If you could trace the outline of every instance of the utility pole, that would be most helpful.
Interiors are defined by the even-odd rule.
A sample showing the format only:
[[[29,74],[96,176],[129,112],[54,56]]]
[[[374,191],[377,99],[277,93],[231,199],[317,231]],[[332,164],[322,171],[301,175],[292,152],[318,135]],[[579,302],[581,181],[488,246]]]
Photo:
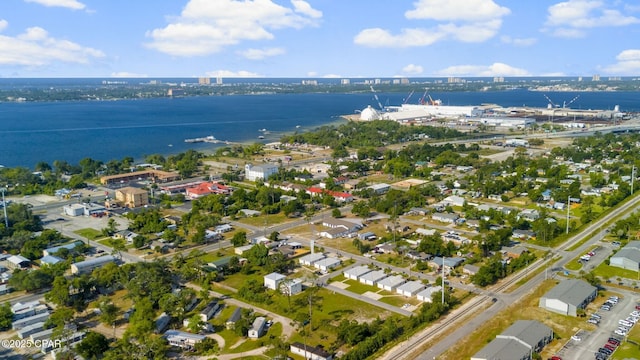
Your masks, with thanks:
[[[632,196],[634,192],[634,188],[635,170],[635,165],[632,166],[631,181],[631,194]]]
[[[569,232],[569,227],[570,213],[570,209],[571,199],[572,198],[568,197],[567,210],[566,228],[566,234],[570,233]]]
[[[442,299],[441,298],[443,306],[445,303],[445,269],[444,265],[445,261],[445,257],[443,254],[442,259],[442,295],[441,293]]]
[[[7,204],[5,200],[5,193],[7,189],[8,188],[2,187],[0,190],[2,193],[2,201],[4,212],[5,228],[8,229],[9,227],[7,212]]]

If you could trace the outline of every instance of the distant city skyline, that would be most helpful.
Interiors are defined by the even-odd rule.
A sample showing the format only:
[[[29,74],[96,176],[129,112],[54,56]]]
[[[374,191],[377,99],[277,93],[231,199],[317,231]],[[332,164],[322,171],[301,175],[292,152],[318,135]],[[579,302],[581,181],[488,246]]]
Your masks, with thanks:
[[[97,0],[3,0],[0,6],[0,78],[25,77],[224,77],[363,78],[582,76],[586,78],[597,74],[603,77],[640,75],[640,2],[628,0],[546,0],[534,1],[512,0],[254,0],[159,0],[151,1]]]

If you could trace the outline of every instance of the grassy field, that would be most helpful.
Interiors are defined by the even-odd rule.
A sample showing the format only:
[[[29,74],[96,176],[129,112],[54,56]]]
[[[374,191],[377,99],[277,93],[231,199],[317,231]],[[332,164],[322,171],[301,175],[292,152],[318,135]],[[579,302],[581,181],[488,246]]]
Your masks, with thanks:
[[[271,226],[275,224],[284,224],[291,221],[296,219],[287,218],[284,214],[280,213],[278,214],[263,215],[252,217],[248,217],[239,219],[238,222],[252,226],[261,227],[267,227]],[[269,232],[267,228],[267,235]]]
[[[86,228],[84,229],[80,229],[73,232],[81,236],[90,240],[94,240],[102,238],[105,238],[101,231],[91,228]]]

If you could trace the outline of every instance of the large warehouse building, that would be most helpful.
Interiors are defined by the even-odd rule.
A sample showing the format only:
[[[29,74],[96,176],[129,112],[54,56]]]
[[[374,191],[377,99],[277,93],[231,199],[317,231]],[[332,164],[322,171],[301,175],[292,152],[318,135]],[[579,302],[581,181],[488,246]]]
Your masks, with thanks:
[[[640,271],[640,241],[630,241],[626,246],[621,249],[614,255],[610,259],[610,266],[617,267],[634,271]]]
[[[577,310],[585,308],[597,295],[597,288],[584,281],[575,279],[570,279],[561,282],[540,298],[539,306],[553,312],[565,315],[577,316]]]

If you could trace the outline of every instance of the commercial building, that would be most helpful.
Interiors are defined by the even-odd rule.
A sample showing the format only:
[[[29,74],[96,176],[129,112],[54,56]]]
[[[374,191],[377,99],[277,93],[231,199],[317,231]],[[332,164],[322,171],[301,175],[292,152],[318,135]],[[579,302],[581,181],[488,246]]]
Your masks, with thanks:
[[[539,306],[550,311],[565,315],[573,316],[577,316],[577,310],[585,308],[597,295],[597,288],[582,280],[572,279],[563,281],[550,290],[543,296],[539,299]]]
[[[116,201],[124,207],[133,208],[141,207],[149,204],[148,195],[147,191],[145,190],[133,187],[125,187],[115,191]]]
[[[256,165],[247,164],[245,167],[245,179],[250,181],[267,180],[271,176],[278,173],[278,166],[270,164]]]
[[[116,258],[110,254],[103,256],[75,263],[71,265],[71,274],[77,274],[88,273],[92,271],[92,270],[96,268],[101,267],[110,262],[115,262]]]
[[[523,360],[531,360],[534,352],[540,352],[546,344],[550,343],[553,339],[553,330],[547,326],[537,321],[531,320],[519,320],[507,329],[476,354],[470,358],[473,360],[492,360],[496,359]]]
[[[621,249],[614,255],[610,259],[610,266],[617,267],[634,271],[640,271],[640,241],[630,241],[626,246]]]
[[[100,181],[102,185],[111,185],[127,183],[134,181],[149,180],[153,182],[158,182],[162,183],[172,181],[179,180],[180,176],[178,173],[170,172],[154,169],[146,169],[148,170],[137,171],[121,174],[100,177]]]

